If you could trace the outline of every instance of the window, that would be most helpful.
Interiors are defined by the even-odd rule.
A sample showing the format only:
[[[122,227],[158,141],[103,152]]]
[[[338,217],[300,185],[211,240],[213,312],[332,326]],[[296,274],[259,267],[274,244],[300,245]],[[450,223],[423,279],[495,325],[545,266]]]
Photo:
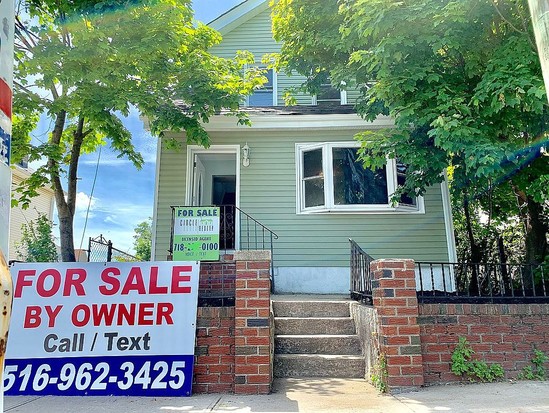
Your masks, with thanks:
[[[403,195],[397,205],[391,204],[391,197],[398,185],[404,184],[406,166],[393,160],[388,160],[385,166],[374,171],[364,168],[358,158],[358,143],[324,143],[320,144],[296,144],[297,170],[297,213],[335,212],[423,212],[423,200],[414,196]]]
[[[261,88],[254,91],[253,94],[247,97],[247,106],[275,106],[276,104],[275,75],[273,69],[266,69],[264,75],[267,79],[267,83],[264,84]]]
[[[318,94],[313,96],[313,100],[312,104],[322,106],[322,105],[339,104],[343,105],[347,104],[347,92],[343,88],[346,84],[342,83],[342,89],[340,90],[336,88],[330,83],[324,83],[320,85],[320,90]]]

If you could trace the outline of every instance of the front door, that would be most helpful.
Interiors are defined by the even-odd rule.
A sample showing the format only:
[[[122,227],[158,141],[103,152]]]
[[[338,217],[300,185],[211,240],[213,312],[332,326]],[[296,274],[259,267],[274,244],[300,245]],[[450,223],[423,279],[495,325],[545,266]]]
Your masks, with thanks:
[[[227,176],[212,176],[213,181],[212,204],[221,208],[220,227],[220,249],[235,249],[235,221],[236,187],[236,175],[229,175]]]
[[[188,188],[187,203],[193,206],[219,206],[221,211],[220,222],[220,250],[233,250],[237,246],[238,238],[236,231],[238,220],[237,212],[239,187],[238,170],[237,166],[239,150],[239,146],[212,146],[207,149],[190,147],[188,159],[190,163],[188,170],[189,178],[187,182]]]

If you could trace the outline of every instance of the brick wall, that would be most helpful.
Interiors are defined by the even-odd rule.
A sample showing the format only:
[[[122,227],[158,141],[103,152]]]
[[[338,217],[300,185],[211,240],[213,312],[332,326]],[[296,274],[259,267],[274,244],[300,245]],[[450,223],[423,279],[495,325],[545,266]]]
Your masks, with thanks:
[[[234,330],[235,326],[234,307],[198,307],[197,320],[194,374],[193,379],[193,393],[234,393],[235,351],[235,341]]]
[[[419,304],[419,323],[426,384],[442,383],[461,380],[450,371],[451,355],[460,337],[465,337],[475,352],[475,357],[490,363],[500,363],[504,369],[507,378],[515,378],[525,365],[529,365],[535,348],[549,354],[549,304]]]
[[[529,364],[535,348],[549,355],[549,304],[468,304],[418,303],[416,289],[414,262],[410,260],[385,260],[372,261],[371,270],[374,278],[373,287],[374,305],[372,319],[377,321],[377,339],[373,333],[366,337],[366,346],[378,346],[380,353],[384,355],[387,363],[387,383],[389,391],[394,392],[424,385],[440,384],[463,379],[450,372],[451,356],[460,337],[465,337],[475,352],[475,357],[490,363],[501,363],[507,378],[515,378],[523,367]]]
[[[270,251],[246,251],[235,253],[234,262],[211,263],[201,267],[200,284],[203,289],[213,284],[202,279],[210,276],[210,280],[220,276],[233,281],[235,297],[234,307],[199,307],[197,317],[197,332],[193,386],[193,392],[202,393],[266,394],[270,392],[272,379],[272,343],[271,338],[272,322],[270,316]],[[231,268],[231,263],[234,270],[232,278],[227,272],[227,268]]]

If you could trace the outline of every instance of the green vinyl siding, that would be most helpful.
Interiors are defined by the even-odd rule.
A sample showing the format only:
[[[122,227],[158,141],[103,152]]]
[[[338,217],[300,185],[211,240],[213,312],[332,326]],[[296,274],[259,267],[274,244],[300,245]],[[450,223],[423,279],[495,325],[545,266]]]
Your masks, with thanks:
[[[236,132],[210,133],[212,144],[219,145],[238,144],[242,146],[247,142],[250,148],[250,167],[240,167],[240,208],[278,234],[280,238],[275,241],[275,265],[283,267],[347,267],[349,263],[349,238],[354,238],[373,258],[411,258],[424,261],[448,261],[448,255],[440,186],[432,187],[425,196],[425,214],[386,213],[382,214],[352,213],[342,214],[328,213],[303,215],[296,213],[296,180],[295,143],[352,141],[353,131],[259,131],[252,128],[244,128]],[[158,201],[158,216],[156,253],[158,258],[162,258],[168,248],[171,219],[169,206],[184,204],[186,150],[176,151],[163,151],[161,156]]]
[[[276,53],[280,51],[280,44],[273,39],[271,29],[271,24],[270,9],[266,9],[244,23],[223,36],[222,42],[210,50],[214,55],[226,58],[233,58],[238,50],[246,50],[250,52],[254,55],[256,64],[261,64],[264,54]],[[284,106],[284,92],[291,87],[298,86],[305,80],[305,77],[298,75],[292,76],[288,76],[284,73],[277,73],[277,101],[279,106]],[[294,95],[298,104],[310,105],[312,101],[312,96],[302,93],[298,93]]]

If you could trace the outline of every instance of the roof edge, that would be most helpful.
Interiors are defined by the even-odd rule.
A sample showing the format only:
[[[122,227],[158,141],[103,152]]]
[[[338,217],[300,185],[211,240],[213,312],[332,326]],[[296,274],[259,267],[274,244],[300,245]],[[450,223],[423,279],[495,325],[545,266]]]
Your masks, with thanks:
[[[269,0],[246,0],[235,6],[212,21],[207,25],[224,35],[228,33],[234,29],[252,18],[269,7]]]

